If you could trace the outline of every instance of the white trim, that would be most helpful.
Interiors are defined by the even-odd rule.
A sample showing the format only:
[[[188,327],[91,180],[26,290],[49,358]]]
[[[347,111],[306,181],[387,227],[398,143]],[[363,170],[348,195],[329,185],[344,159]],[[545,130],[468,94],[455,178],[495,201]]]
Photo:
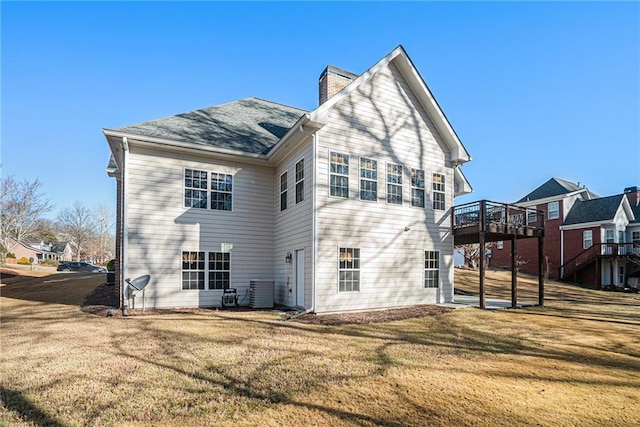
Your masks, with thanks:
[[[573,230],[585,228],[600,227],[607,225],[615,224],[615,222],[608,220],[607,221],[603,221],[583,223],[573,224],[567,225],[563,225],[558,228],[561,230]]]
[[[310,120],[316,122],[326,123],[329,111],[336,104],[370,79],[379,71],[393,61],[418,99],[450,150],[453,164],[456,165],[470,161],[471,157],[462,144],[428,87],[415,67],[402,46],[399,46],[363,73],[335,95],[309,114]]]
[[[282,212],[288,209],[288,186],[289,188],[288,181],[288,169],[285,169],[280,175],[278,179],[277,185],[279,190],[279,212]],[[285,200],[287,205],[284,210],[283,208],[282,210],[282,193],[283,195],[282,186],[282,176],[286,174],[287,176],[285,180],[286,187],[287,188],[283,191],[286,192]]]
[[[300,203],[304,202],[305,198],[304,191],[304,184],[306,168],[304,155],[301,159],[294,163],[294,204],[296,205]],[[297,184],[302,182],[303,191],[302,192],[302,200],[298,201],[297,198]],[[300,162],[302,162],[302,179],[298,181],[297,172],[297,167]]]
[[[350,184],[349,180],[351,171],[350,163],[351,159],[351,155],[343,152],[335,151],[328,149],[328,160],[327,165],[328,171],[328,181],[327,183],[328,197],[340,199],[345,199],[345,200],[350,198]],[[347,179],[347,195],[346,197],[334,195],[331,194],[331,175],[346,177]],[[348,174],[331,173],[331,154],[333,153],[348,157],[346,162],[348,170]]]
[[[403,180],[405,172],[402,164],[387,161],[385,164],[385,201],[387,205],[396,206],[404,206],[404,185]],[[398,186],[400,187],[400,203],[393,203],[389,202],[389,193],[388,191],[389,185]],[[389,175],[389,165],[400,167],[400,184],[395,183],[391,183],[388,181]],[[391,174],[396,176],[399,174]]]
[[[409,206],[413,208],[422,209],[426,209],[426,172],[424,169],[409,167],[409,181],[410,179],[409,188]],[[417,171],[421,171],[423,175],[423,188],[415,187],[413,185],[413,173],[414,169],[417,173]],[[422,206],[417,206],[413,204],[413,189],[421,190],[423,191]]]
[[[547,203],[547,220],[551,220],[560,219],[560,201],[554,201]],[[556,208],[553,212],[557,213],[556,214],[552,219],[551,215],[552,211],[550,207],[553,203],[557,205],[557,210]]]
[[[371,203],[371,202],[378,203],[378,167],[377,169],[378,160],[368,157],[363,156],[359,156],[358,159],[358,200]],[[372,182],[376,183],[375,199],[371,200],[363,199],[362,196],[362,183],[363,179],[365,181]],[[375,179],[363,178],[361,174],[362,168],[362,159],[370,161],[375,163],[375,171],[376,177]]]

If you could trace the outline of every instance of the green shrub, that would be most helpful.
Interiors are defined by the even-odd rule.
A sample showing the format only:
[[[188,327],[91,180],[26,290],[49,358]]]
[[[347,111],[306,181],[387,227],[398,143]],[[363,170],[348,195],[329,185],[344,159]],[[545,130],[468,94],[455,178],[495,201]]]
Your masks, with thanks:
[[[21,257],[17,262],[17,264],[26,265],[30,265],[30,264],[29,260],[25,257]]]
[[[115,271],[115,259],[111,259],[113,260],[108,261],[106,265],[107,271]]]
[[[15,254],[10,252],[9,251],[6,255],[6,258],[16,258]]]

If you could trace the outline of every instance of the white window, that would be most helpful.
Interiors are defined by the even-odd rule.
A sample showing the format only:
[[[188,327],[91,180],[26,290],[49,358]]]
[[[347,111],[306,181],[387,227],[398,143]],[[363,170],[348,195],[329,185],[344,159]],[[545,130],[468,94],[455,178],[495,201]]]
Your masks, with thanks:
[[[496,245],[497,249],[502,250],[504,246],[504,242],[502,241],[497,241]]]
[[[377,162],[378,161],[366,158],[360,158],[360,199],[367,201],[377,201]]]
[[[304,199],[304,159],[302,159],[296,163],[295,168],[296,173],[295,180],[296,178],[295,195],[295,200],[296,204],[302,202]]]
[[[281,175],[280,180],[280,210],[283,211],[287,209],[287,203],[288,183],[287,181],[288,177],[288,172],[286,171]]]
[[[445,210],[445,176],[442,174],[434,173],[432,185],[433,193],[432,197],[433,201],[433,210]]]
[[[184,206],[189,207],[207,209],[208,191],[208,173],[209,172],[191,169],[184,169]]]
[[[225,173],[211,173],[211,210],[217,210],[232,211],[232,206],[233,176]]]
[[[532,206],[528,208],[527,209],[527,221],[529,226],[535,226],[535,225],[537,221],[537,206]]]
[[[339,248],[339,259],[338,263],[339,275],[339,292],[355,292],[360,290],[360,248]]]
[[[608,243],[614,243],[614,238],[615,234],[614,230],[610,229],[609,229],[605,231],[605,242]]]
[[[592,230],[587,230],[583,231],[583,249],[587,249],[591,247],[593,244],[592,234]]]
[[[397,164],[387,163],[387,203],[401,205],[402,203],[402,166]]]
[[[208,289],[218,289],[220,290],[229,288],[230,280],[230,253],[226,252],[209,252],[209,275],[208,273],[209,280]]]
[[[424,170],[411,168],[411,206],[425,208],[425,174]]]
[[[330,152],[330,195],[336,197],[349,198],[349,155],[335,152]]]
[[[558,219],[559,217],[559,202],[555,201],[557,202],[552,202],[548,203],[548,218],[549,220],[554,219]]]
[[[439,288],[439,251],[425,251],[424,270],[425,270],[424,277],[424,288]]]
[[[205,290],[205,252],[196,252],[182,251],[182,289],[185,290],[194,289]]]

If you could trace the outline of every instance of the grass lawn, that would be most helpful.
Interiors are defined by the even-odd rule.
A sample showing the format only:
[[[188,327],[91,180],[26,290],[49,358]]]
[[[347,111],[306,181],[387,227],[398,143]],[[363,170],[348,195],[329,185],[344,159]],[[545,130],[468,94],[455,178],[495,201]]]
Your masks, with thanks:
[[[180,426],[229,425],[291,426],[298,425],[416,426],[431,425],[620,425],[640,425],[640,300],[638,295],[598,292],[549,281],[545,307],[494,311],[466,308],[439,315],[384,323],[332,326],[285,322],[269,311],[226,312],[210,310],[109,318],[79,311],[84,297],[104,279],[90,275],[56,274],[40,278],[4,277],[0,293],[1,392],[0,425],[30,426],[121,425],[135,426],[158,425]],[[509,298],[510,272],[487,272],[487,297]],[[477,272],[456,269],[456,288],[477,292]],[[536,301],[537,280],[521,277],[519,281],[521,300]]]

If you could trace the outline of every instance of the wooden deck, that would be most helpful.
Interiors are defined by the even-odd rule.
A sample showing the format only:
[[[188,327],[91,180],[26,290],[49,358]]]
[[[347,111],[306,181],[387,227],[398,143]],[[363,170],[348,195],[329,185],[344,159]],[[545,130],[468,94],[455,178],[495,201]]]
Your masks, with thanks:
[[[525,208],[513,205],[498,203],[485,200],[474,202],[454,207],[452,211],[452,218],[454,241],[456,245],[463,244],[480,243],[480,234],[483,233],[485,242],[527,238],[544,237],[544,212],[530,208]]]
[[[480,253],[479,262],[480,266],[479,283],[479,302],[480,308],[485,309],[485,286],[486,242],[511,240],[511,266],[512,274],[511,291],[512,299],[511,304],[512,308],[518,308],[517,295],[517,240],[527,238],[538,238],[538,276],[539,286],[538,305],[543,306],[544,302],[543,255],[544,221],[545,215],[543,211],[484,200],[456,206],[452,210],[452,226],[455,245],[470,244],[479,244]]]

